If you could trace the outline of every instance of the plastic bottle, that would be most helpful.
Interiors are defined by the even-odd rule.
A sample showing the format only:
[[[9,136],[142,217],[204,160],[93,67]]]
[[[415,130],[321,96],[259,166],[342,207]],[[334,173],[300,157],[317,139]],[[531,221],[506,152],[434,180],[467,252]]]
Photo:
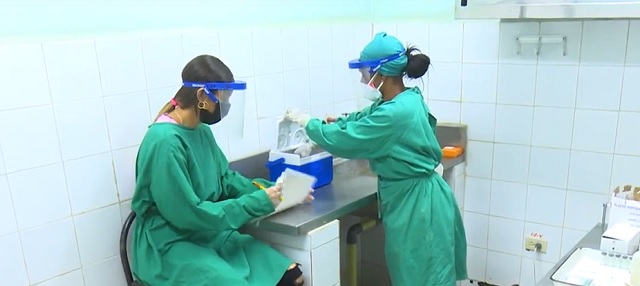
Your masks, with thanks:
[[[630,268],[631,274],[631,285],[634,286],[640,286],[640,250],[633,255],[631,264]]]

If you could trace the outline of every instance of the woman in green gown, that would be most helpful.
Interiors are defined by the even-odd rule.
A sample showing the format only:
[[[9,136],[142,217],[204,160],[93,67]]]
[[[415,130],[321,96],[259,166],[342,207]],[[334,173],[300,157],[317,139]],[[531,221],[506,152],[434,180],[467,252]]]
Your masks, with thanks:
[[[441,149],[435,135],[436,119],[430,112],[419,89],[404,87],[403,76],[413,79],[421,78],[428,70],[431,59],[414,48],[406,48],[396,38],[380,32],[361,52],[360,58],[349,63],[350,68],[361,70],[364,96],[374,102],[367,108],[336,120],[323,121],[295,111],[287,112],[286,117],[304,127],[309,138],[315,143],[336,156],[353,159],[368,159],[373,172],[378,175],[378,200],[386,239],[385,252],[387,266],[394,286],[454,286],[456,282],[467,278],[466,259],[466,238],[460,211],[451,189],[436,171],[442,157]]]
[[[280,186],[263,180],[252,181],[229,169],[228,161],[216,142],[209,126],[217,123],[229,112],[232,90],[246,90],[246,83],[235,81],[231,72],[225,64],[213,56],[203,55],[195,58],[187,64],[182,72],[183,85],[172,100],[160,111],[156,121],[149,128],[139,148],[136,164],[136,186],[132,202],[132,209],[137,216],[132,239],[132,270],[138,280],[149,286],[285,286],[302,285],[303,279],[298,265],[266,244],[248,235],[240,234],[237,229],[253,219],[272,213],[279,202],[281,193]]]

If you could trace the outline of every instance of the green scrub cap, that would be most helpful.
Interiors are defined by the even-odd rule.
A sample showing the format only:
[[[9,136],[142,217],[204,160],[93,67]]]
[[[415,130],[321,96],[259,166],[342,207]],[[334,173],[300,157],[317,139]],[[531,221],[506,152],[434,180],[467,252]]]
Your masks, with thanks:
[[[371,42],[365,46],[360,55],[360,61],[370,61],[377,60],[389,57],[393,55],[397,55],[405,50],[404,45],[395,37],[389,35],[385,32],[381,32],[376,34]],[[392,61],[387,62],[381,65],[380,69],[378,71],[381,75],[388,76],[402,76],[408,63],[408,59],[406,55],[403,55]]]

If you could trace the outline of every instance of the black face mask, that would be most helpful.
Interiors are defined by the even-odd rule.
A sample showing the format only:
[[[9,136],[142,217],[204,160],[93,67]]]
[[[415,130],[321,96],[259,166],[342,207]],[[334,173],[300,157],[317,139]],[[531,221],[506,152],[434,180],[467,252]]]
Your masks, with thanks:
[[[214,112],[210,112],[204,109],[200,110],[200,114],[199,118],[201,122],[206,124],[208,125],[212,125],[220,122],[228,113],[230,109],[230,103],[223,102],[219,102],[219,106],[217,106]]]

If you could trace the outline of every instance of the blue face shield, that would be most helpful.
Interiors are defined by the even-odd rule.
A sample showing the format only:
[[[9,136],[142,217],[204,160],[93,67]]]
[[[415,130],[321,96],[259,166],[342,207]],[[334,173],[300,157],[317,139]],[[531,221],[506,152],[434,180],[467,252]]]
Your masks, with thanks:
[[[202,88],[210,100],[216,104],[216,108],[214,112],[209,112],[205,110],[200,110],[200,121],[210,125],[219,123],[223,128],[229,137],[233,139],[238,139],[242,138],[244,125],[245,101],[244,91],[246,90],[246,82],[242,81],[236,81],[232,82],[183,82],[183,87]],[[227,118],[224,122],[220,122],[223,118]],[[233,104],[234,109],[230,110]]]

